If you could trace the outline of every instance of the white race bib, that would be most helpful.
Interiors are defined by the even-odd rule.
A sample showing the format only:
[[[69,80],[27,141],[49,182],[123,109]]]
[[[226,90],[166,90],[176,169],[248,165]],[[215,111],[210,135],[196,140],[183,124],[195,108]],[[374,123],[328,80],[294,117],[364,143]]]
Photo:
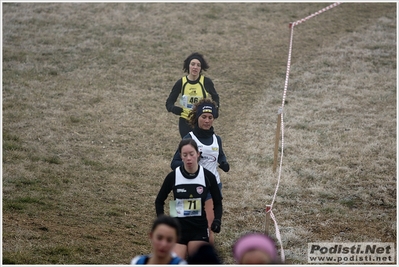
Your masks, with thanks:
[[[186,217],[201,216],[202,214],[202,205],[201,198],[192,198],[188,199],[176,199],[175,201],[175,205],[176,217]]]

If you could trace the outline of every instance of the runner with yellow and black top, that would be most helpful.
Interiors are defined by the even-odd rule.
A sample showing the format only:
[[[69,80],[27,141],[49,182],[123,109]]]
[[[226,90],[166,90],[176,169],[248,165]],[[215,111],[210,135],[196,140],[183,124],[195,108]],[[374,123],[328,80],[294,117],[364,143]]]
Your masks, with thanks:
[[[202,75],[202,71],[206,71],[209,67],[209,66],[202,55],[198,53],[193,53],[184,61],[183,70],[189,74],[176,81],[166,101],[166,108],[168,111],[180,116],[179,121],[179,131],[182,138],[190,132],[192,128],[188,123],[187,119],[188,114],[191,109],[193,104],[204,98],[210,98],[217,103],[219,109],[220,104],[219,101],[219,96],[215,89],[213,81],[209,78]]]
[[[193,84],[188,82],[187,76],[182,77],[182,87],[180,100],[180,104],[183,109],[183,111],[180,116],[185,119],[188,119],[188,114],[189,112],[192,108],[194,104],[199,102],[202,98],[206,98],[210,96],[210,94],[206,92],[204,85],[204,76],[200,75],[198,83]]]

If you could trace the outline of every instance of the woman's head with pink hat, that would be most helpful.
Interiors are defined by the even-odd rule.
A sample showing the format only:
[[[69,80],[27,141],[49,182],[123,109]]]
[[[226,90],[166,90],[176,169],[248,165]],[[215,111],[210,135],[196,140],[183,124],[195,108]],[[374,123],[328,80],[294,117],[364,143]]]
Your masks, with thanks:
[[[278,255],[274,240],[267,236],[259,233],[251,233],[243,236],[239,238],[236,242],[233,247],[233,254],[235,261],[239,264],[270,264],[277,263],[278,259]]]

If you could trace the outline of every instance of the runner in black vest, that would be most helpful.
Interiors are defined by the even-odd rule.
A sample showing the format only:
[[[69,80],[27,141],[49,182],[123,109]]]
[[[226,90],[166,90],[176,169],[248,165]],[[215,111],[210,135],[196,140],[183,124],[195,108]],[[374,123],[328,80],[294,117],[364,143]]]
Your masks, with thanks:
[[[170,207],[169,214],[176,217],[181,225],[182,233],[181,238],[175,246],[174,251],[179,257],[185,259],[188,251],[189,256],[196,252],[200,246],[209,241],[208,225],[205,208],[205,202],[209,191],[212,197],[214,206],[214,218],[211,228],[213,232],[220,233],[222,210],[222,197],[216,179],[215,175],[208,170],[199,165],[198,162],[200,156],[196,142],[192,139],[182,139],[178,148],[183,161],[183,166],[178,167],[167,175],[157,196],[155,202],[156,212],[158,216],[164,213],[164,203],[171,191],[173,191],[174,200],[169,205]]]

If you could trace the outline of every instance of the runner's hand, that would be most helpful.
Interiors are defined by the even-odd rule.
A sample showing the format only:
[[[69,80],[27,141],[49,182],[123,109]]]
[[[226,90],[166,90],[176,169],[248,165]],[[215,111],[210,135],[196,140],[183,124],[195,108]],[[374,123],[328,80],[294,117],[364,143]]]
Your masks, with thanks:
[[[171,111],[173,114],[178,115],[180,116],[183,111],[183,108],[176,106],[174,106]]]
[[[221,162],[219,165],[219,166],[224,172],[228,172],[230,168],[229,163],[227,162]]]
[[[221,229],[221,220],[217,219],[214,219],[213,223],[212,221],[211,230],[215,233],[219,233]]]

